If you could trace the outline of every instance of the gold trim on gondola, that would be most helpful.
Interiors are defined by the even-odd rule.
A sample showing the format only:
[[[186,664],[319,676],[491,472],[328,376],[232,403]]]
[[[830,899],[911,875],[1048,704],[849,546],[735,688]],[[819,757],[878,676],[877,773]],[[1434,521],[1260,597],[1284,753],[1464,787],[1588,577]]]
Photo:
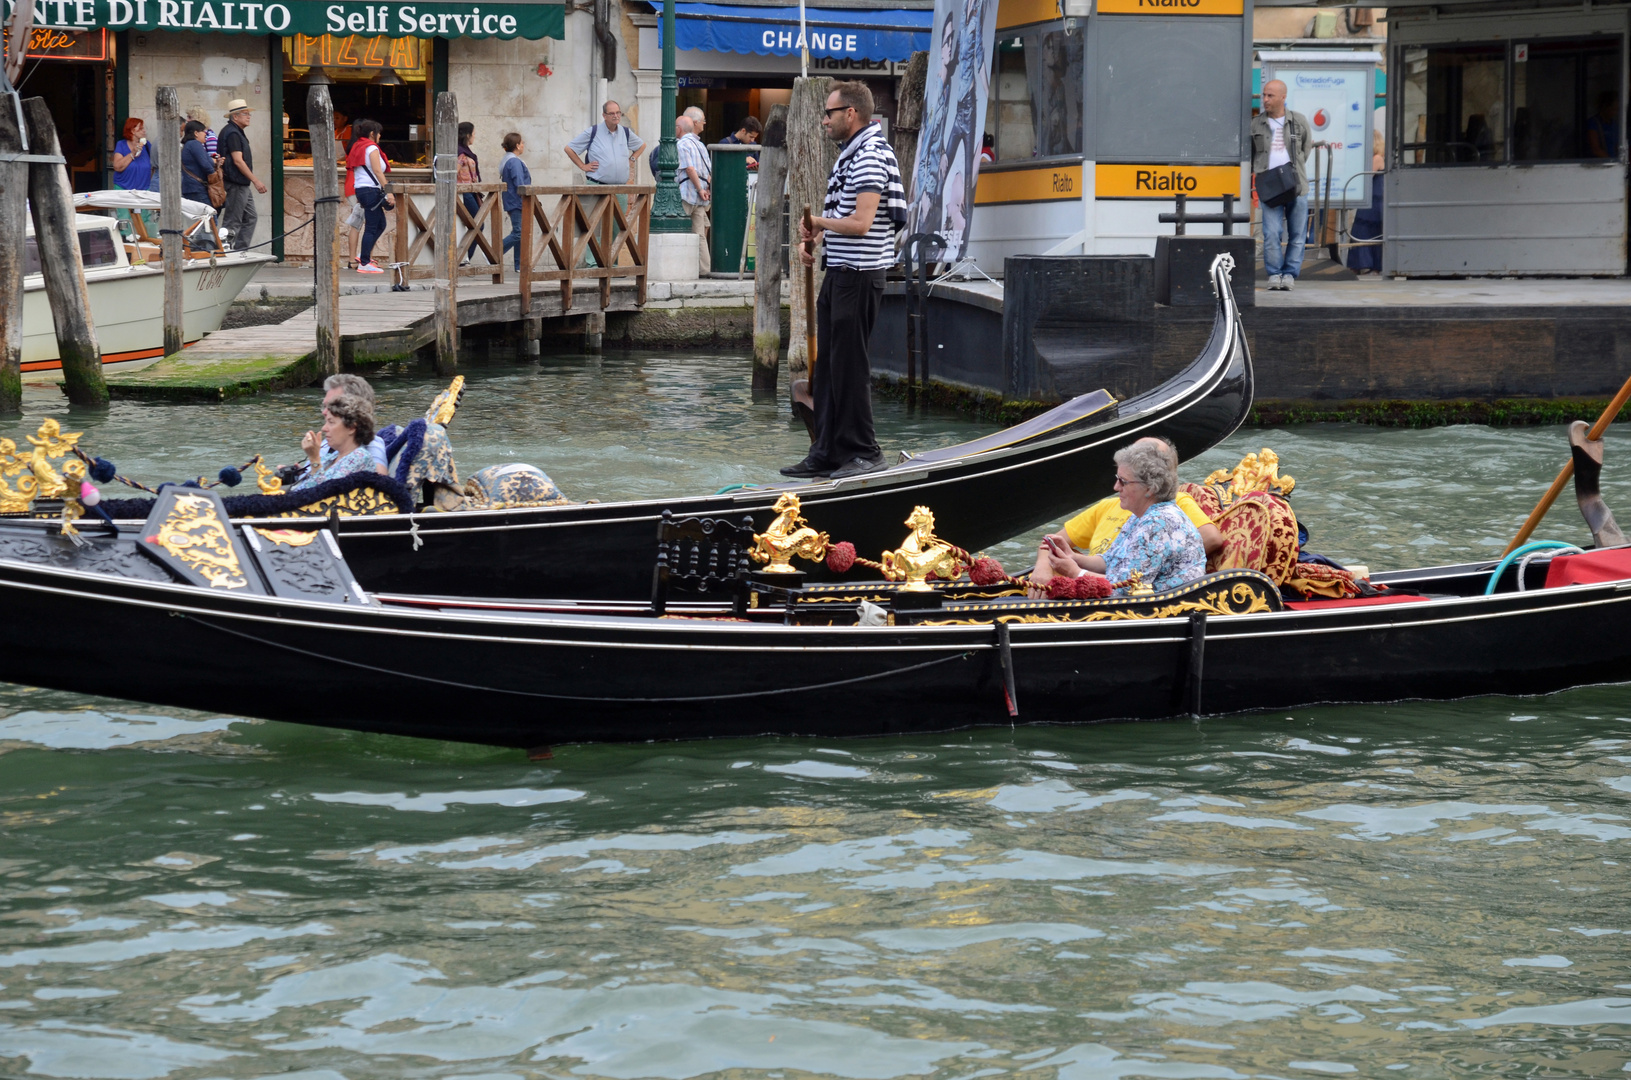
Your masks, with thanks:
[[[51,465],[51,461],[65,457],[72,452],[82,433],[63,433],[56,418],[47,418],[42,422],[35,435],[25,437],[32,449],[19,450],[14,440],[0,438],[0,513],[26,513],[35,499],[62,498],[70,492],[69,481]],[[75,461],[80,467],[78,471],[81,481],[84,474],[83,465]],[[15,488],[7,481],[17,477]],[[77,485],[72,493],[77,501]]]
[[[914,625],[930,627],[988,625],[997,622],[1025,624],[1068,623],[1167,619],[1198,612],[1219,616],[1271,613],[1277,610],[1265,593],[1268,582],[1236,581],[1194,596],[1184,596],[1186,589],[1178,589],[1135,599],[1131,597],[1102,600],[1057,601],[1037,600],[1008,605],[976,615],[977,608],[952,608],[964,617],[914,620]]]
[[[1221,503],[1226,506],[1245,494],[1256,492],[1265,492],[1283,497],[1289,496],[1296,485],[1295,478],[1278,474],[1279,459],[1276,453],[1267,447],[1256,453],[1247,454],[1232,470],[1215,470],[1202,481],[1205,486],[1218,486]]]
[[[300,530],[290,529],[275,530],[256,527],[253,531],[273,543],[291,547],[304,547],[309,545],[317,538],[317,531],[313,529]]]
[[[353,490],[305,504],[293,510],[271,516],[281,518],[306,517],[323,514],[333,507],[343,516],[396,514],[400,512],[394,500],[385,493],[370,487],[360,487]]]
[[[227,525],[216,513],[216,503],[210,498],[194,495],[176,495],[169,515],[149,539],[189,569],[203,577],[210,587],[233,590],[247,588],[249,583],[239,559]]]
[[[934,535],[935,519],[930,507],[918,505],[904,522],[912,530],[899,548],[883,553],[881,559],[883,576],[891,582],[905,581],[904,591],[925,592],[934,591],[925,579],[931,573],[944,580],[954,580],[961,575],[964,568],[953,546]]]
[[[282,480],[277,476],[276,471],[267,466],[259,454],[253,460],[257,478],[255,483],[262,494],[269,495],[283,494],[282,487]]]
[[[818,562],[825,559],[830,542],[829,535],[811,528],[801,514],[801,503],[799,497],[791,493],[783,493],[772,508],[777,515],[765,531],[754,535],[752,548],[748,552],[749,558],[756,563],[765,563],[764,572],[775,573],[794,573],[795,569],[789,560],[795,556]]]
[[[442,391],[433,401],[425,416],[427,421],[445,427],[454,417],[465,382],[465,377],[461,375],[455,377],[446,390]]]

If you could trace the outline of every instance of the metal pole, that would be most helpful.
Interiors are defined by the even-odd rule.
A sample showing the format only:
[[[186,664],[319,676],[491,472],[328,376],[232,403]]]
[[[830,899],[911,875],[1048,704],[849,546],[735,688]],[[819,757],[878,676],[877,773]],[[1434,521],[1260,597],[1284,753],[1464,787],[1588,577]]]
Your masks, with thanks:
[[[166,357],[180,353],[184,343],[182,272],[183,257],[181,232],[183,225],[180,176],[181,160],[179,94],[174,86],[157,87],[155,101],[157,116],[157,162],[161,187],[160,230],[160,245],[163,270],[163,345]]]
[[[676,177],[678,163],[677,146],[674,131],[677,114],[677,98],[675,8],[674,0],[664,0],[661,28],[663,55],[661,128],[657,156],[657,170],[650,227],[652,233],[689,233],[692,228],[690,217],[685,213],[680,199]]]

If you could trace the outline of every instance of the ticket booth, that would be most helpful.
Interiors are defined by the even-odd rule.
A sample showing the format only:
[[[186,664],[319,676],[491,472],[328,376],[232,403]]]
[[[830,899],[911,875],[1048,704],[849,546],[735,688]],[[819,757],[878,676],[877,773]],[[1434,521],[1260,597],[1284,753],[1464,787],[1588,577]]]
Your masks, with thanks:
[[[1218,199],[1227,192],[1243,198],[1248,193],[1252,0],[1029,0],[1003,0],[999,6],[991,99],[986,128],[996,160],[981,164],[971,225],[969,253],[987,274],[1001,274],[1005,256],[1021,254],[1154,254],[1156,236],[1173,232],[1157,220],[1180,192],[1194,199]],[[1191,226],[1192,233],[1217,234],[1221,226]]]

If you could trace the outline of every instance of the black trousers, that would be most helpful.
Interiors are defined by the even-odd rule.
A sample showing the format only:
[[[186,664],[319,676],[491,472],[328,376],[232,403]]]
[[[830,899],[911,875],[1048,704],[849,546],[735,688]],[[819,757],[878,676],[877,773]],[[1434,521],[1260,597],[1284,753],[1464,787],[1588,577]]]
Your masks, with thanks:
[[[881,454],[874,432],[868,343],[881,303],[887,271],[835,267],[827,269],[816,307],[817,331],[817,360],[812,382],[817,434],[809,456],[817,462],[834,467],[844,466],[859,457],[874,458]]]

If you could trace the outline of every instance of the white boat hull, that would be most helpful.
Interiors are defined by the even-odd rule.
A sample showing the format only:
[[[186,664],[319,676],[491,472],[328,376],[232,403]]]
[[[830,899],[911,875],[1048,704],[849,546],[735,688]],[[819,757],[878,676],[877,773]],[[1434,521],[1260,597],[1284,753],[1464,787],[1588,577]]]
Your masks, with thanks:
[[[92,317],[105,366],[116,369],[163,355],[163,271],[158,263],[86,271],[86,282]],[[183,266],[184,342],[188,345],[219,329],[229,307],[263,264],[276,260],[260,253],[236,253],[217,258],[214,268],[205,259],[189,260]],[[61,366],[51,312],[41,277],[25,278],[22,356],[22,372],[59,370]]]

